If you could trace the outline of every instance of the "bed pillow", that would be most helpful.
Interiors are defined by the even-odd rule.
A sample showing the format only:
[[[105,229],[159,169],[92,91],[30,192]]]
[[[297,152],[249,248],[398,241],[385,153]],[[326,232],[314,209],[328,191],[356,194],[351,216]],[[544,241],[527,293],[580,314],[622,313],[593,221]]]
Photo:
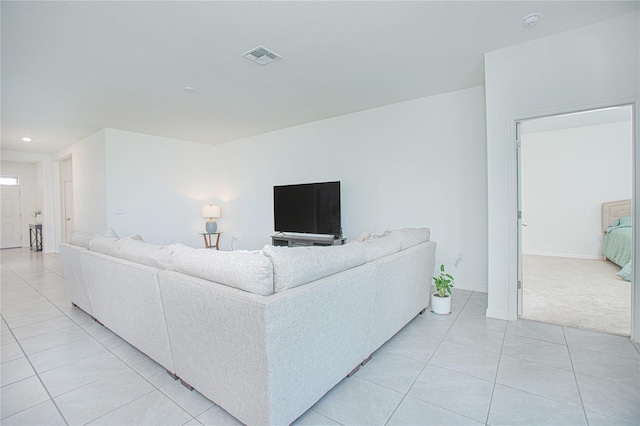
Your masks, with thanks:
[[[632,217],[630,216],[620,216],[618,220],[618,225],[621,226],[632,226]]]

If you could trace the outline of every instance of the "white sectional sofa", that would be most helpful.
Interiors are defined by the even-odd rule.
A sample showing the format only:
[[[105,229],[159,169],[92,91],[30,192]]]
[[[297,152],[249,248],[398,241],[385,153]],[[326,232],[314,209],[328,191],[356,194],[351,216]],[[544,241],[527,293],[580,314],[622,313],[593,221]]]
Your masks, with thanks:
[[[192,248],[181,245],[158,246],[130,239],[113,239],[78,233],[60,248],[64,273],[70,297],[75,304],[191,386],[246,424],[290,424],[427,306],[435,259],[436,243],[429,241],[429,229],[421,228],[391,231],[380,237],[341,246],[288,248],[267,245],[260,251],[227,252]]]

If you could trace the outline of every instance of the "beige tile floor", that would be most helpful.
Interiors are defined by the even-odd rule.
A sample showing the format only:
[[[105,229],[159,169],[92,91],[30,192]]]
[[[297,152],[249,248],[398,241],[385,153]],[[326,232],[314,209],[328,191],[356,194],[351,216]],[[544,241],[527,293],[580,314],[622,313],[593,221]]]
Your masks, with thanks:
[[[351,378],[343,380],[295,423],[303,425],[401,425],[640,425],[640,345],[634,346],[627,338],[524,320],[509,322],[485,318],[486,294],[459,290],[454,292],[453,313],[446,317],[428,313],[415,319],[375,353],[373,359]],[[0,423],[42,425],[72,424],[131,425],[197,425],[238,424],[235,419],[196,391],[190,391],[172,379],[160,366],[70,304],[66,294],[58,255],[37,253],[24,249],[1,250],[1,330]]]

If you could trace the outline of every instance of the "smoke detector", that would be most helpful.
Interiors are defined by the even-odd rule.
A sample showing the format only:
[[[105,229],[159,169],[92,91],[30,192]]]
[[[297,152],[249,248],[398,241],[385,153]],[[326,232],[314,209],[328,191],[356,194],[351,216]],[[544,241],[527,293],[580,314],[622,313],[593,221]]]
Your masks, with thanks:
[[[260,65],[265,65],[270,63],[276,60],[281,59],[281,56],[274,52],[268,49],[263,46],[257,46],[257,47],[241,55],[242,56]]]
[[[523,25],[525,28],[529,28],[535,26],[538,22],[540,18],[540,14],[538,13],[532,13],[525,16],[522,21]]]

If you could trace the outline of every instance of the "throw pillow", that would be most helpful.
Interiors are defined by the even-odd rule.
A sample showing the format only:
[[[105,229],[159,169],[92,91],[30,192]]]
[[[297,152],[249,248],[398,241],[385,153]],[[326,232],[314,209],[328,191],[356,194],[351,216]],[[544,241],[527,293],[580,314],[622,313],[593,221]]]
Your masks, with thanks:
[[[355,241],[360,242],[362,242],[370,238],[370,232],[368,231],[363,231],[356,239]]]
[[[119,238],[118,234],[111,228],[108,228],[103,235],[104,237],[111,238]]]

